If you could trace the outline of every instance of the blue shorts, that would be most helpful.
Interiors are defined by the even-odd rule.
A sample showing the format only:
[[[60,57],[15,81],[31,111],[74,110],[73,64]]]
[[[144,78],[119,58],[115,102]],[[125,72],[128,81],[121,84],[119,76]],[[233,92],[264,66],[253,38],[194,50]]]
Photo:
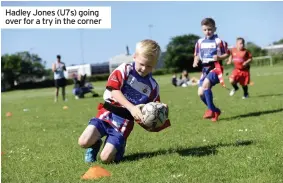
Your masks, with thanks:
[[[72,91],[73,94],[75,95],[79,95],[80,93],[80,89],[78,88],[74,88]]]
[[[79,88],[74,88],[73,91],[74,96],[75,95],[79,95],[89,93],[91,92],[91,88],[87,87],[83,87]]]
[[[214,72],[210,72],[207,74],[203,72],[203,76],[204,77],[200,78],[199,83],[199,87],[201,87],[205,78],[209,79],[211,86],[211,87],[219,83],[220,83],[219,79],[216,73]]]
[[[89,123],[89,125],[94,125],[98,130],[101,135],[101,138],[105,136],[106,136],[105,145],[107,142],[111,144],[116,148],[117,152],[116,154],[115,161],[119,161],[123,158],[125,151],[126,141],[123,135],[114,129],[111,125],[104,121],[97,118],[92,118]]]

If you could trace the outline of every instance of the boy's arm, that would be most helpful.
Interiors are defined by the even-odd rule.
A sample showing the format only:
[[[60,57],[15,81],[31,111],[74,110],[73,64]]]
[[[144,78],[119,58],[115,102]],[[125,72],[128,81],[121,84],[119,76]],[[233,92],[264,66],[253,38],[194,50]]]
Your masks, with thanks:
[[[198,65],[199,60],[199,56],[195,55],[194,58],[193,67],[197,67]]]
[[[243,62],[243,64],[244,66],[249,64],[252,60],[252,58],[249,58],[247,61]]]
[[[197,67],[198,66],[199,58],[198,53],[199,55],[199,47],[198,40],[196,44],[195,43],[195,47],[194,58],[193,67]]]
[[[228,60],[227,63],[228,65],[232,63],[232,55],[230,55]]]
[[[66,67],[64,63],[63,68],[63,70],[66,71]]]
[[[252,60],[252,56],[250,52],[248,52],[248,60],[246,60],[243,64],[243,66],[245,66],[249,64]]]
[[[134,105],[125,98],[124,94],[120,90],[123,84],[124,80],[127,76],[128,74],[128,69],[127,64],[122,64],[112,72],[108,79],[108,81],[106,85],[106,87],[110,92],[111,90],[111,95],[114,99],[128,110],[137,122],[143,120],[143,115],[142,117],[141,109],[142,105]]]
[[[141,112],[141,107],[145,104],[137,105],[136,106],[132,104],[132,103],[127,100],[121,91],[122,90],[112,90],[111,93],[113,98],[123,106],[130,111],[131,115],[133,116],[135,120],[140,121],[144,120],[143,119],[143,116]]]
[[[221,55],[214,55],[213,57],[214,61],[224,60],[229,57],[230,53],[228,50],[228,49],[225,48],[225,41],[221,41],[218,46],[220,47],[220,49]]]
[[[223,53],[225,54],[218,56],[220,55],[214,55],[213,57],[214,61],[224,60],[229,57],[229,54],[227,53]]]
[[[55,72],[56,70],[55,64],[53,62],[52,67],[52,71]]]

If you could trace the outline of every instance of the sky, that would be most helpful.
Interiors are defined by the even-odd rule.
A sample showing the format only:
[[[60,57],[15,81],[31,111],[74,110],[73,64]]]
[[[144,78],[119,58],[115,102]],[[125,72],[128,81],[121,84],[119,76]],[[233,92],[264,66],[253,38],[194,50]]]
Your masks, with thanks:
[[[240,36],[258,45],[263,47],[268,45],[283,38],[283,15],[282,11],[283,7],[283,2],[225,2],[221,1],[215,2],[189,2],[118,2],[73,2],[59,1],[55,2],[33,1],[2,1],[1,6],[111,6],[112,12],[112,29],[85,29],[81,30],[77,29],[2,29],[1,34],[1,54],[10,54],[22,51],[29,51],[40,56],[47,63],[46,67],[50,69],[52,64],[56,59],[56,55],[60,54],[66,65],[87,63],[91,64],[105,62],[109,60],[113,56],[126,53],[126,47],[128,44],[131,54],[134,52],[135,44],[142,39],[152,38],[160,44],[162,51],[166,51],[166,46],[174,36],[186,34],[195,34],[202,37],[200,22],[204,17],[211,17],[215,19],[217,28],[217,33],[221,39],[227,41],[229,45],[234,45],[236,38]],[[149,25],[154,25],[150,29]]]

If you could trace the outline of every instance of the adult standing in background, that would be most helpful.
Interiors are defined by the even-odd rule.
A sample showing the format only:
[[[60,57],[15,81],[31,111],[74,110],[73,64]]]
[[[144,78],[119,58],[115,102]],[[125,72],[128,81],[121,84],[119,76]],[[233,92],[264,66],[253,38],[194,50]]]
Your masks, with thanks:
[[[59,101],[58,100],[59,89],[61,86],[62,90],[62,95],[63,101],[66,101],[65,95],[66,79],[64,75],[64,71],[66,71],[65,63],[63,62],[61,62],[61,56],[59,55],[57,55],[57,60],[52,66],[52,71],[54,72],[55,88],[56,86],[55,97],[55,102]]]

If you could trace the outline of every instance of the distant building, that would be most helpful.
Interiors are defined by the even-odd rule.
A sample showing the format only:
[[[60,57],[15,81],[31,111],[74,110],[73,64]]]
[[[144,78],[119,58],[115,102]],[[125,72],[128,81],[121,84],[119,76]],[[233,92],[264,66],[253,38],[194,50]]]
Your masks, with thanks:
[[[280,44],[276,45],[272,45],[264,47],[261,49],[267,50],[269,55],[271,54],[278,53],[283,53],[283,44]]]
[[[133,55],[130,54],[128,46],[126,46],[126,53],[117,55],[109,59],[109,62],[98,63],[92,64],[75,65],[67,66],[66,68],[65,77],[68,78],[73,78],[73,75],[83,74],[87,74],[85,75],[89,76],[97,74],[109,74],[121,64],[124,63],[129,63],[133,62]],[[159,69],[164,67],[165,66],[164,61],[164,59],[166,52],[162,52],[156,67],[155,69]]]
[[[133,55],[130,54],[129,51],[128,47],[126,47],[126,53],[124,54],[120,54],[115,56],[111,58],[110,57],[109,64],[109,69],[110,73],[121,64],[124,63],[128,63],[133,62]],[[160,56],[157,64],[155,68],[155,69],[159,69],[164,68],[165,64],[164,62],[165,58],[166,52],[162,52]]]
[[[120,54],[113,57],[109,59],[109,71],[110,73],[115,69],[121,64],[124,63],[128,63],[133,62],[133,56],[130,54],[128,46],[126,48],[126,53],[124,54]]]
[[[73,78],[73,75],[77,75],[79,74],[84,75],[85,73],[88,77],[89,76],[97,74],[108,74],[109,72],[109,62],[102,62],[104,63],[87,64],[79,65],[75,65],[67,66],[66,68],[65,77],[68,78]]]
[[[99,74],[105,74],[109,73],[109,62],[105,62],[101,63],[91,64],[91,73],[92,75]]]
[[[109,64],[109,71],[110,73],[120,65],[123,63],[128,63],[133,62],[133,57],[132,55],[120,54],[121,55],[117,55],[111,58],[110,57]]]
[[[80,74],[82,75],[87,74],[85,75],[90,76],[92,75],[91,72],[92,74],[91,70],[92,72],[91,64],[84,64],[82,65],[77,65],[67,66],[66,69],[65,73],[64,73],[66,78],[73,78],[74,75],[78,75]]]

